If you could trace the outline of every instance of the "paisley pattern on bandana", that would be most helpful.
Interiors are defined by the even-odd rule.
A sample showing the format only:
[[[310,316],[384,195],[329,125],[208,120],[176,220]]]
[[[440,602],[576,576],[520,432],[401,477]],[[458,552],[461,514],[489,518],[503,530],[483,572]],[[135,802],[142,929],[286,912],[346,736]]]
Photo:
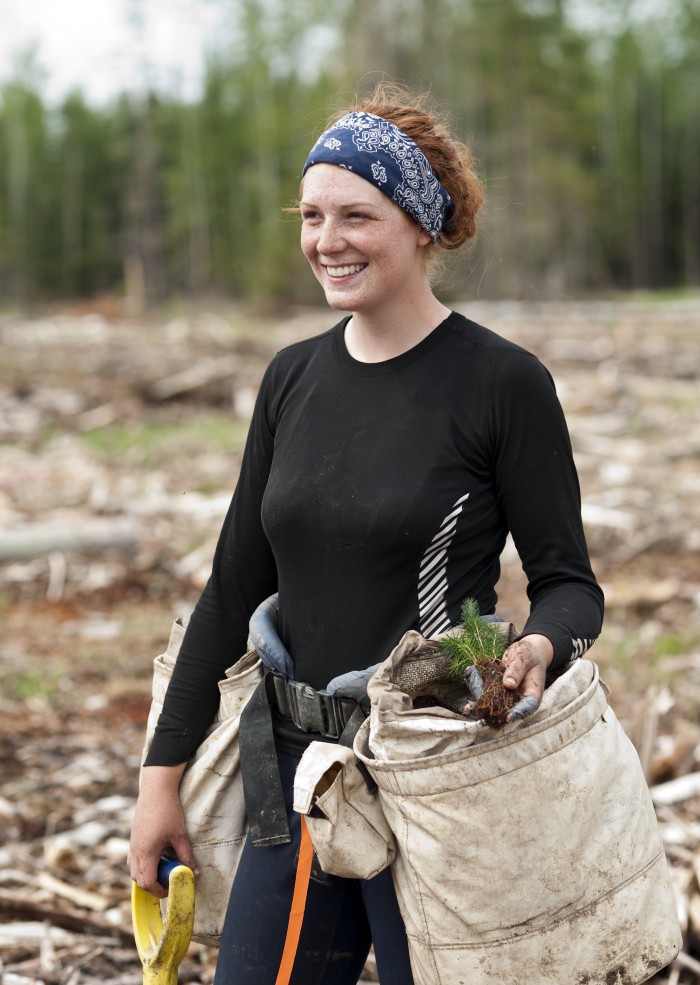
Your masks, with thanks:
[[[414,141],[391,122],[373,114],[355,111],[343,117],[322,135],[312,149],[304,166],[302,174],[315,164],[328,163],[347,168],[377,187],[425,229],[434,242],[439,235],[445,220],[452,210],[452,200],[435,175],[426,157]]]

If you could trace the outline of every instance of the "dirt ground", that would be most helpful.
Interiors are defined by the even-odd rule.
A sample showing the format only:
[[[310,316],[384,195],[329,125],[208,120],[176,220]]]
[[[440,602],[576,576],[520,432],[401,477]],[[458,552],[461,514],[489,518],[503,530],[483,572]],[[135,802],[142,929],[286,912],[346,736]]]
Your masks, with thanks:
[[[0,818],[0,969],[3,985],[141,981],[141,968],[130,936],[129,883],[124,862],[149,699],[152,658],[164,648],[173,617],[189,612],[206,577],[216,538],[235,480],[256,387],[269,357],[284,344],[330,327],[333,317],[323,311],[299,311],[281,320],[220,306],[170,309],[148,319],[128,317],[110,300],[89,307],[0,315]],[[693,982],[700,974],[700,574],[700,296],[679,299],[637,298],[564,303],[482,302],[455,305],[465,313],[537,353],[552,371],[568,419],[582,486],[583,512],[593,564],[607,596],[606,626],[592,654],[611,690],[611,703],[637,747],[655,798],[685,933],[684,961],[656,977],[658,982]],[[518,625],[528,611],[517,553],[509,543],[504,553],[499,608]],[[215,952],[193,944],[181,970],[181,981],[211,982]]]

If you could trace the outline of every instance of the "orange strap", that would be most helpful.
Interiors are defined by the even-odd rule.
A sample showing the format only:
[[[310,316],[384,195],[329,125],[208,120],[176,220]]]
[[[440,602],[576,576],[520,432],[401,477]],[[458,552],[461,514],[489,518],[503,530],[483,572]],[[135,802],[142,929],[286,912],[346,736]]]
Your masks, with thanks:
[[[301,837],[294,889],[286,937],[281,961],[275,985],[289,985],[295,958],[297,952],[305,908],[310,878],[313,855],[313,847],[304,816],[301,814]]]

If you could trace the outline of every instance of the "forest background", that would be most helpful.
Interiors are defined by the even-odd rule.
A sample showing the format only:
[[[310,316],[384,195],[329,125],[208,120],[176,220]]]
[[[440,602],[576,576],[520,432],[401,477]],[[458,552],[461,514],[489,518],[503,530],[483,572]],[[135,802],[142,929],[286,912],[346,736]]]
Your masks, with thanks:
[[[456,266],[444,288],[447,294],[487,297],[557,296],[633,288],[673,289],[700,284],[700,3],[696,0],[668,0],[660,4],[627,0],[362,0],[240,0],[228,4],[230,29],[210,51],[200,93],[187,99],[149,83],[148,38],[143,45],[142,83],[98,107],[79,88],[54,106],[42,96],[42,75],[29,55],[0,89],[0,295],[6,303],[124,292],[135,306],[178,296],[216,295],[273,302],[306,302],[316,294],[296,245],[297,221],[281,212],[297,195],[301,163],[330,112],[384,76],[428,91],[449,111],[459,135],[472,143],[486,184],[489,205],[476,251]]]

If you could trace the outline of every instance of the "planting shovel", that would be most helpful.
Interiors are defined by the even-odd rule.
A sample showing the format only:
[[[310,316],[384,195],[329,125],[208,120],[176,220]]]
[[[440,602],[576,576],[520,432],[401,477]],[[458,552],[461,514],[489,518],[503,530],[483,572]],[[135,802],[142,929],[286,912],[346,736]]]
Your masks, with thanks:
[[[177,969],[189,947],[194,917],[194,874],[190,868],[173,859],[161,858],[158,869],[158,880],[168,891],[165,920],[163,920],[159,899],[132,883],[132,918],[136,947],[143,966],[143,985],[177,985]]]

